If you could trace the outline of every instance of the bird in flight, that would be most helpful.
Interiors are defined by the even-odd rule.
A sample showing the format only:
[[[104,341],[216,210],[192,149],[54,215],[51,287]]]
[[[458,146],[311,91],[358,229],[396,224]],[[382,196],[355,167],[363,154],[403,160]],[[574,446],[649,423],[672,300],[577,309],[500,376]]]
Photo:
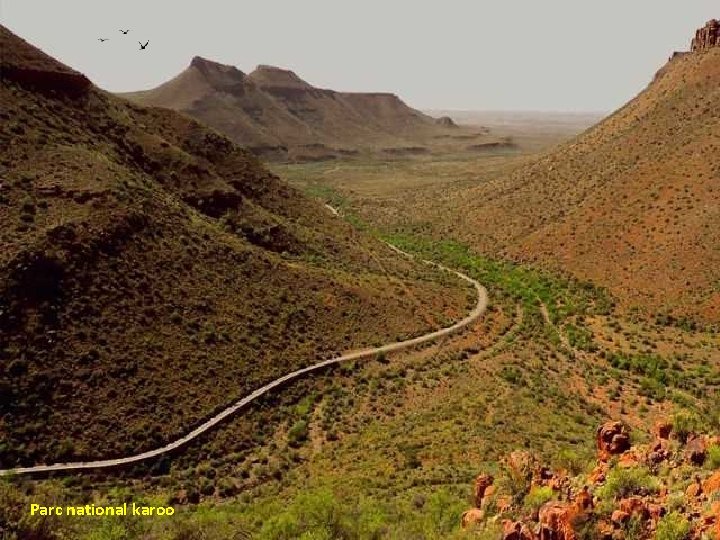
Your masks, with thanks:
[[[148,46],[149,42],[149,39],[144,45],[140,42],[138,42],[140,45],[140,49],[143,50]]]
[[[123,30],[121,29],[119,30],[122,34],[127,35],[129,31],[129,29],[127,30]]]
[[[110,38],[98,38],[99,41],[102,42],[106,41]]]

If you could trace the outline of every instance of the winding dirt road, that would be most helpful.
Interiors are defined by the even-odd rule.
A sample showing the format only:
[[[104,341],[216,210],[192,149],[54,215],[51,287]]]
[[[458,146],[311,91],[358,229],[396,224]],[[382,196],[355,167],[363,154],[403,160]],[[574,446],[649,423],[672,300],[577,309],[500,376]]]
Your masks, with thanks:
[[[90,469],[111,468],[134,463],[166,454],[190,442],[211,429],[256,399],[290,381],[331,365],[343,362],[362,359],[378,355],[400,351],[447,336],[469,325],[479,318],[487,310],[488,297],[487,290],[477,281],[466,275],[431,261],[423,262],[454,274],[473,285],[477,293],[477,302],[474,308],[466,317],[450,326],[415,338],[378,347],[365,349],[322,361],[307,367],[293,371],[264,385],[231,405],[179,439],[159,448],[130,456],[105,460],[63,463],[0,470],[0,476]],[[394,251],[409,258],[415,258],[390,244],[386,244]]]

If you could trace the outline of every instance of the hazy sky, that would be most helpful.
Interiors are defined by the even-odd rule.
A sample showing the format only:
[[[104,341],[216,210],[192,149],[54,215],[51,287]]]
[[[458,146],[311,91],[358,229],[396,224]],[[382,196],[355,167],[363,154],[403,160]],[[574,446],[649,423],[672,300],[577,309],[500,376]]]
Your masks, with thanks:
[[[61,0],[0,0],[0,18],[3,24],[43,50],[89,76],[99,86],[115,92],[151,88],[181,72],[195,55],[234,65],[247,72],[260,62],[289,68],[314,85],[338,90],[395,92],[417,109],[554,110],[605,111],[617,108],[643,88],[674,50],[686,50],[694,30],[720,13],[718,0],[357,0]],[[150,39],[148,49],[140,52],[137,42]],[[97,37],[110,37],[110,42],[98,43]],[[120,28],[131,30],[127,37],[119,33]]]

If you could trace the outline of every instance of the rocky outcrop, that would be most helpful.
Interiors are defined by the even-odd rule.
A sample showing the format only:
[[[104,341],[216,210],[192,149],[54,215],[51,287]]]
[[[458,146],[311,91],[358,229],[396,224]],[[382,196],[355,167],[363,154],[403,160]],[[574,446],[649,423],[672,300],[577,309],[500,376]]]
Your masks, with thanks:
[[[574,540],[580,538],[598,538],[606,540],[652,540],[661,530],[688,530],[687,539],[716,538],[711,535],[720,532],[720,470],[708,471],[711,456],[720,443],[720,439],[699,434],[684,438],[674,431],[672,422],[658,422],[651,433],[653,440],[647,444],[631,445],[629,426],[613,421],[602,424],[596,432],[597,458],[596,468],[572,478],[565,470],[556,470],[541,464],[537,457],[525,451],[514,452],[502,461],[501,473],[497,479],[485,474],[478,475],[475,484],[476,507],[463,515],[463,526],[472,519],[472,526],[483,530],[488,524],[501,523],[497,540]]]
[[[630,448],[630,442],[629,429],[622,422],[606,422],[597,429],[596,436],[596,446],[601,460],[607,460],[610,456],[623,453]]]
[[[494,481],[494,477],[490,475],[481,474],[475,479],[474,496],[475,504],[477,508],[481,508],[486,497],[492,494],[492,489],[491,487]]]
[[[451,117],[447,116],[443,116],[436,119],[435,122],[438,125],[444,127],[452,128],[456,128],[457,124],[453,121]]]
[[[691,49],[693,52],[697,52],[720,46],[720,21],[714,19],[710,21],[703,27],[696,31],[696,35],[691,44]]]
[[[535,536],[533,532],[525,523],[518,521],[504,520],[502,526],[502,540],[534,540]]]
[[[477,508],[473,508],[463,513],[461,519],[461,525],[463,529],[467,529],[473,527],[482,523],[485,517],[485,513],[481,510]]]
[[[542,506],[539,511],[539,540],[575,540],[577,536],[574,530],[573,523],[580,512],[575,504],[551,501]]]

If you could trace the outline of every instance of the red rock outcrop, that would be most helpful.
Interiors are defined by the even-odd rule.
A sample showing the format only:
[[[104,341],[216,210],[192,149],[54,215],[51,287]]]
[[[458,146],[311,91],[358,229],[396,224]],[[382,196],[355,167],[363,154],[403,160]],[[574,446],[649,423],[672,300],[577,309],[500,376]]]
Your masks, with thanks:
[[[502,524],[503,531],[502,532],[502,540],[535,540],[535,536],[530,529],[525,523],[518,521],[517,522],[510,520],[504,520]]]
[[[594,508],[594,504],[592,495],[589,490],[588,486],[583,486],[582,490],[577,494],[573,502],[580,512],[585,512],[590,511]]]
[[[708,449],[719,442],[717,436],[694,434],[684,440],[670,441],[671,423],[658,423],[653,430],[656,439],[648,444],[630,445],[629,429],[620,422],[606,422],[597,429],[596,440],[599,456],[595,468],[588,473],[571,477],[567,471],[553,469],[542,463],[537,456],[525,451],[514,451],[503,460],[505,477],[496,482],[490,475],[482,474],[476,478],[475,489],[477,508],[463,514],[463,528],[478,516],[482,523],[499,523],[503,526],[497,540],[574,540],[580,537],[608,540],[625,540],[627,528],[632,525],[637,540],[653,540],[666,515],[673,509],[689,526],[688,539],[700,540],[720,533],[720,470],[710,471],[706,469]],[[543,488],[550,499],[539,507],[517,496],[530,494],[534,488]],[[628,469],[632,467],[642,468],[636,474],[654,476],[651,482],[633,482],[636,472]],[[513,480],[514,498],[507,493],[507,479]],[[609,491],[601,486],[611,477],[616,486],[608,485]],[[488,494],[492,489],[494,505],[488,506]],[[615,488],[624,485],[621,492]]]
[[[720,21],[714,19],[710,21],[703,27],[696,31],[696,35],[691,44],[691,51],[696,52],[709,49],[713,47],[720,46]]]
[[[686,498],[690,500],[696,499],[702,495],[704,491],[700,478],[696,476],[693,482],[686,488],[685,493]]]
[[[673,429],[672,423],[665,421],[657,421],[654,427],[653,433],[657,439],[662,440],[668,440]]]
[[[702,490],[704,494],[710,495],[720,491],[720,470],[713,473],[709,478],[707,478],[703,484]]]
[[[621,422],[615,421],[611,421],[603,424],[599,427],[596,433],[596,445],[600,460],[607,460],[610,456],[620,454],[628,450],[631,446],[629,432],[629,428]]]
[[[687,461],[696,466],[702,466],[705,460],[707,452],[707,444],[704,436],[694,436],[689,438],[686,444],[685,455]]]
[[[573,522],[579,513],[577,507],[573,504],[557,502],[552,501],[545,504],[539,509],[539,519],[540,527],[539,540],[576,540],[576,535],[573,526]]]
[[[650,512],[643,498],[638,496],[632,496],[619,501],[618,507],[620,512],[624,512],[631,517],[636,517],[643,521],[647,520],[650,516]]]

